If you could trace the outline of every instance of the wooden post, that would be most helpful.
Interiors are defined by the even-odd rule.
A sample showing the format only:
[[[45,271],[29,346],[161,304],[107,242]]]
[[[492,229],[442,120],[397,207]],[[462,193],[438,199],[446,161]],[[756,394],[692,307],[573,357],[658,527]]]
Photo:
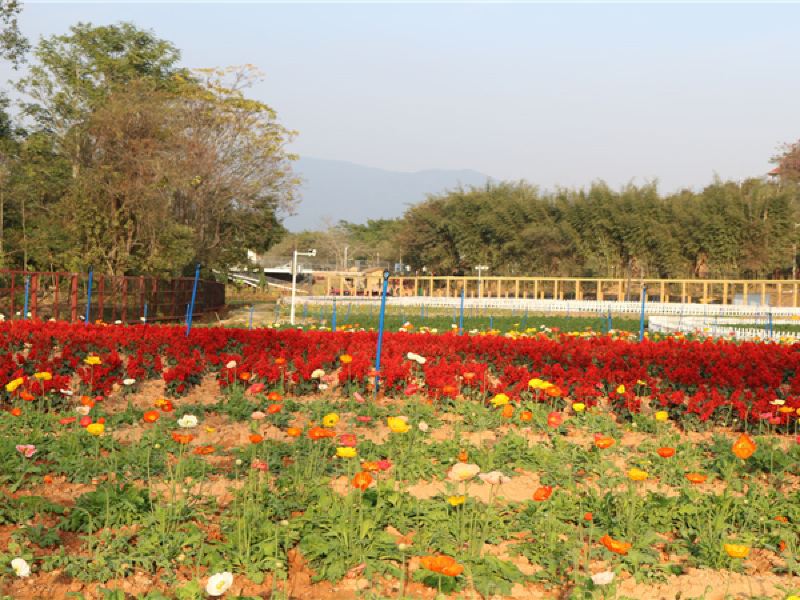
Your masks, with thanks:
[[[666,302],[665,297],[665,290],[666,286],[664,281],[662,280],[660,283],[660,293],[659,291],[660,302],[662,303]]]
[[[10,292],[10,316],[12,319],[15,315],[14,307],[15,309],[15,289],[16,275],[13,271],[10,275],[11,279]]]
[[[520,290],[520,279],[516,277],[515,282],[515,298],[519,298]]]
[[[575,281],[575,300],[579,300],[578,301],[582,300],[581,283],[581,279],[580,281],[579,279]]]
[[[727,306],[728,302],[728,282],[724,280],[723,285],[723,293],[722,304]]]
[[[618,283],[618,292],[617,301],[619,302],[623,301],[624,298],[623,285],[624,280],[619,278]]]
[[[429,294],[431,297],[434,296],[434,282],[433,275],[431,275],[430,278],[430,283],[429,290],[430,290]]]
[[[685,303],[687,302],[686,295],[687,288],[686,281],[681,281],[681,303]]]
[[[747,281],[743,282],[743,303],[745,306],[749,305],[748,288],[749,287]]]
[[[605,280],[599,279],[597,280],[596,281],[596,299],[599,301],[603,301],[603,281]]]
[[[766,305],[766,283],[762,281],[761,286],[761,306]]]
[[[123,276],[122,280],[121,299],[121,306],[120,319],[124,324],[127,319],[127,293],[128,281],[127,277]]]
[[[445,297],[451,297],[450,294],[451,277],[447,276],[446,279]]]
[[[534,298],[537,299],[539,298],[539,279],[535,279],[534,282]]]
[[[78,286],[78,275],[74,273],[71,277],[70,290],[70,314],[71,322],[73,323],[77,322]]]
[[[707,282],[703,282],[703,298],[702,303],[707,305],[708,301],[708,284]]]
[[[39,277],[38,273],[31,276],[30,295],[30,311],[33,319],[37,319],[37,301],[38,289]]]
[[[58,321],[60,312],[59,307],[59,279],[60,279],[58,274],[53,274],[52,279],[54,287],[54,292],[53,313],[51,316]]]
[[[793,286],[792,295],[792,306],[797,308],[798,304],[798,284],[795,280],[792,285]]]
[[[501,298],[502,296],[502,281],[499,277],[497,280],[497,289],[496,287],[497,298]]]
[[[98,310],[99,320],[103,321],[104,301],[104,296],[105,278],[102,274],[99,278],[98,293]]]

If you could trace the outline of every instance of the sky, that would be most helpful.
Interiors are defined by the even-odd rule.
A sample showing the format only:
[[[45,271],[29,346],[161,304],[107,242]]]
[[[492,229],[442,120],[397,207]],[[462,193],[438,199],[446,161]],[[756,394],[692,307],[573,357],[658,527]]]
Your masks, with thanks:
[[[548,189],[558,186],[584,186],[599,178],[615,186],[658,179],[662,191],[707,185],[715,177],[738,179],[764,174],[779,144],[800,139],[800,34],[800,4],[415,4],[101,3],[48,3],[26,2],[20,27],[31,38],[65,32],[77,20],[99,25],[128,20],[174,43],[182,51],[182,64],[191,67],[255,64],[266,74],[251,94],[276,109],[282,124],[299,132],[290,150],[305,156],[347,161],[392,170],[473,169],[499,180],[525,179]]]

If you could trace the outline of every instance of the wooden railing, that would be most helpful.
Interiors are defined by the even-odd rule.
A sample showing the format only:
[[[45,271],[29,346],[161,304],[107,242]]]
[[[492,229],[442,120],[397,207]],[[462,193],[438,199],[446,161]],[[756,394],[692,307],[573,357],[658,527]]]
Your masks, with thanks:
[[[714,304],[757,304],[767,306],[779,306],[797,307],[800,300],[800,280],[634,279],[537,277],[508,277],[394,276],[389,279],[389,293],[393,296],[459,297],[463,291],[466,298],[519,298],[565,300],[632,301],[641,299],[645,285],[648,302],[668,302]],[[319,277],[318,281],[324,284],[325,295],[370,296],[380,293],[381,274],[338,273]]]

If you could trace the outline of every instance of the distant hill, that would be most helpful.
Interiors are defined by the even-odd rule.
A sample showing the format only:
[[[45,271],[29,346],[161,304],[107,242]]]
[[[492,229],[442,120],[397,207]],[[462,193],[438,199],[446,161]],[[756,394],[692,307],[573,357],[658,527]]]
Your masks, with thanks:
[[[309,158],[301,158],[295,164],[295,171],[305,180],[301,190],[301,201],[297,209],[298,214],[285,219],[284,224],[291,231],[300,231],[308,229],[320,229],[326,216],[333,223],[343,220],[362,224],[369,219],[400,217],[408,205],[424,200],[427,194],[436,193],[461,185],[468,186],[485,184],[489,177],[473,170],[442,170],[434,169],[415,172],[400,172],[368,167],[344,161]]]

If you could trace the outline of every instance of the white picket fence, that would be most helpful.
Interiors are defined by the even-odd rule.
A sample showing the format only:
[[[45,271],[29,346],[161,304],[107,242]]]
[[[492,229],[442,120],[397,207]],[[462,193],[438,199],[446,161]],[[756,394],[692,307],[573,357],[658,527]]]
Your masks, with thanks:
[[[646,302],[644,308],[649,331],[665,333],[690,333],[702,336],[754,340],[800,340],[800,334],[780,332],[769,333],[766,324],[770,314],[773,325],[786,324],[800,324],[800,308],[790,307],[774,307],[759,305],[719,305]],[[500,310],[537,313],[551,313],[568,315],[591,314],[602,316],[609,314],[639,316],[642,308],[641,302],[518,299],[504,298],[464,298],[464,312]],[[452,298],[421,296],[387,297],[387,305],[391,307],[418,308],[444,308],[458,310],[462,302],[461,298]],[[302,299],[302,303],[328,305],[335,302],[341,305],[367,306],[380,304],[380,297],[342,296],[311,296]],[[737,327],[738,324],[755,322],[765,322],[764,328]]]

